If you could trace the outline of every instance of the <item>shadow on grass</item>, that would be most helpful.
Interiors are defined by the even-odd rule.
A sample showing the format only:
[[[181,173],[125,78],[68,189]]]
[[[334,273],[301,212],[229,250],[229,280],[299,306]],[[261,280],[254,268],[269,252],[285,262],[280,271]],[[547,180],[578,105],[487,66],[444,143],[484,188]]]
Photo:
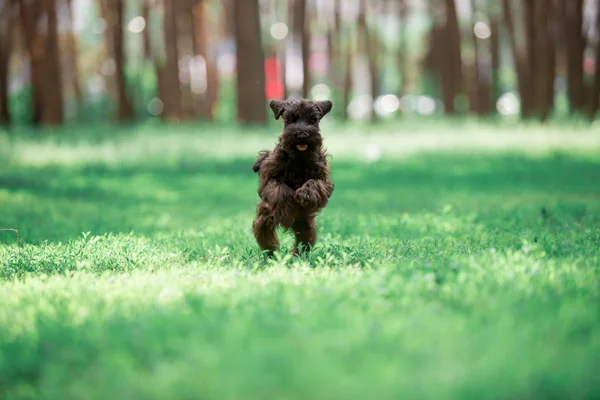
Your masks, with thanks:
[[[0,171],[0,227],[18,227],[27,242],[64,241],[81,236],[82,231],[97,234],[135,231],[142,234],[199,228],[209,220],[244,215],[250,225],[257,197],[257,176],[251,172],[252,159],[238,159],[229,161],[196,160],[151,162],[133,165],[35,168],[13,167]],[[543,158],[509,155],[424,154],[397,161],[382,160],[372,164],[333,160],[332,167],[336,190],[326,211],[328,216],[438,211],[447,204],[462,210],[491,210],[499,207],[539,209],[548,204],[571,203],[574,210],[594,211],[593,203],[600,201],[600,162],[568,155],[557,154]],[[11,243],[10,235],[2,235],[0,240]]]

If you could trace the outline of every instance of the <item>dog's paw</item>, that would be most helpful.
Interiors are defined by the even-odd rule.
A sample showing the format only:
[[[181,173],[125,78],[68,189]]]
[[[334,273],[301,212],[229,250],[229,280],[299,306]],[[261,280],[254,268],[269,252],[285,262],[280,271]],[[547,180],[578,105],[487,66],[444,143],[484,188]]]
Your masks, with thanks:
[[[295,198],[299,205],[305,208],[316,208],[316,201],[315,197],[312,192],[305,187],[302,187],[297,190],[295,194]]]

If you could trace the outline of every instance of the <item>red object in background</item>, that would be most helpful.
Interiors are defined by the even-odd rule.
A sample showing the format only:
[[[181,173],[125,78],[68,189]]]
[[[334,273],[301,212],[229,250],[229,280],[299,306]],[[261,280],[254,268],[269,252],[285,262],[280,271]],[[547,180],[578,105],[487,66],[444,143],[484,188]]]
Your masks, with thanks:
[[[268,99],[275,99],[279,100],[283,99],[284,93],[284,88],[282,80],[281,71],[281,64],[279,60],[274,56],[269,56],[265,61],[266,95]]]

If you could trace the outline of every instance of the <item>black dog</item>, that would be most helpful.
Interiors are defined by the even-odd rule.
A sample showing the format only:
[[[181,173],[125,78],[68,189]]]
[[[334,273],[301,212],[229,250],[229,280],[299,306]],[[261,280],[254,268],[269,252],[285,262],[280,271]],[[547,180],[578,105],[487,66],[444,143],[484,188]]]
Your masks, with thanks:
[[[258,244],[262,250],[267,250],[270,256],[280,245],[275,231],[279,225],[295,233],[296,240],[293,252],[297,255],[301,250],[308,251],[315,243],[317,238],[315,217],[321,209],[325,207],[334,189],[334,185],[330,181],[330,170],[327,160],[327,155],[322,146],[323,142],[318,123],[332,108],[332,101],[293,100],[289,102],[272,100],[270,105],[276,120],[283,116],[284,124],[284,132],[279,137],[279,141],[273,151],[261,151],[253,167],[253,171],[260,174],[260,182],[258,192],[260,199],[258,203],[256,217],[253,224],[253,231]]]

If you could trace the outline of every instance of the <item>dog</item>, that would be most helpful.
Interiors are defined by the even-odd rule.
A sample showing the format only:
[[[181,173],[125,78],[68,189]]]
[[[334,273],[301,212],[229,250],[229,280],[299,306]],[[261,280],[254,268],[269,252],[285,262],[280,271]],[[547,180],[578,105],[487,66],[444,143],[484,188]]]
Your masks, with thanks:
[[[294,99],[290,101],[271,100],[269,104],[276,120],[283,117],[284,129],[273,151],[265,150],[259,152],[252,170],[260,175],[258,193],[260,198],[256,210],[256,217],[253,222],[253,230],[255,238],[262,251],[266,251],[268,256],[272,256],[279,246],[276,228],[280,226],[294,233],[295,239],[293,254],[308,253],[317,240],[316,224],[315,217],[327,204],[334,190],[334,185],[330,180],[330,168],[327,159],[328,155],[324,149],[319,123],[331,110],[333,106],[331,100],[315,101]]]

